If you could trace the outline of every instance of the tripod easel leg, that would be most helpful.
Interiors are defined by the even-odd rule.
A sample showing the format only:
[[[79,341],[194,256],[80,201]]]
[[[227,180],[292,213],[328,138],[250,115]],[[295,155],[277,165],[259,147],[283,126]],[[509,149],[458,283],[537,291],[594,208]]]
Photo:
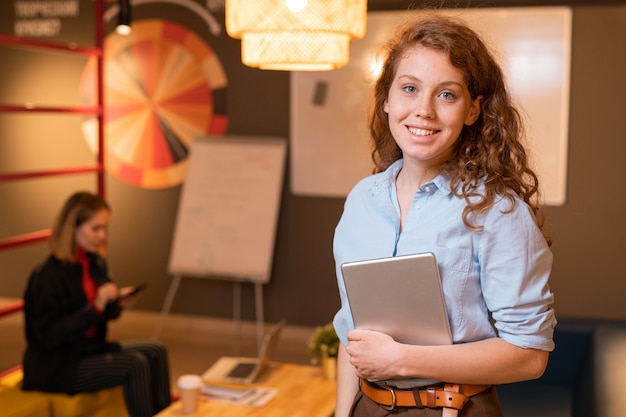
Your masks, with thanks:
[[[153,334],[153,339],[159,339],[164,325],[164,323],[171,308],[172,303],[175,296],[181,280],[181,275],[175,275],[173,279],[165,299],[163,305],[158,323]]]

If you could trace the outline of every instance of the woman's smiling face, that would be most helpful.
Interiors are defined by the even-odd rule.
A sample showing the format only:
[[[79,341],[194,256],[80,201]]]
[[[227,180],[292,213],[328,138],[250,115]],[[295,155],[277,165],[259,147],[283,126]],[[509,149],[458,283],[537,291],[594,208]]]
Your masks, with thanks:
[[[480,113],[480,105],[481,97],[472,100],[462,73],[450,63],[448,56],[443,52],[419,45],[408,49],[404,58],[399,61],[395,76],[384,105],[384,110],[388,115],[390,130],[396,142],[402,151],[405,163],[414,163],[427,167],[437,166],[444,162],[452,153],[453,146],[459,137],[464,125],[474,124]]]

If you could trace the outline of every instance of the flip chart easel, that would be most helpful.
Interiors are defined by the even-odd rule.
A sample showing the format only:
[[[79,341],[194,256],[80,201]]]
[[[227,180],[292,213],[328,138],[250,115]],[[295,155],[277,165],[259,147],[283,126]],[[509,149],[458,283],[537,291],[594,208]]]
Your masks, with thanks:
[[[221,136],[197,138],[190,151],[187,177],[181,193],[168,269],[173,278],[162,308],[160,321],[153,336],[158,339],[182,278],[187,277],[231,280],[234,284],[234,321],[239,325],[241,310],[241,283],[254,283],[258,339],[260,345],[263,335],[263,287],[270,279],[283,179],[287,143],[284,138],[249,136]]]

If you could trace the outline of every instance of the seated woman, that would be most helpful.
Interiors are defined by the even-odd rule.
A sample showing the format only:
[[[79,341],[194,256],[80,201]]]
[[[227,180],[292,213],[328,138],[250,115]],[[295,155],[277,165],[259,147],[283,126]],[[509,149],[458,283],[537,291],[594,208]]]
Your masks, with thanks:
[[[154,415],[170,404],[170,387],[167,351],[161,343],[152,340],[117,343],[106,341],[108,321],[119,317],[123,308],[132,306],[139,295],[131,295],[132,287],[118,288],[111,280],[104,256],[111,210],[107,202],[97,195],[79,191],[67,200],[57,218],[49,242],[51,253],[46,260],[32,272],[24,297],[24,309],[27,346],[23,361],[24,375],[22,389],[73,394],[83,392],[91,392],[119,385],[123,386],[126,405],[131,417],[146,417]]]

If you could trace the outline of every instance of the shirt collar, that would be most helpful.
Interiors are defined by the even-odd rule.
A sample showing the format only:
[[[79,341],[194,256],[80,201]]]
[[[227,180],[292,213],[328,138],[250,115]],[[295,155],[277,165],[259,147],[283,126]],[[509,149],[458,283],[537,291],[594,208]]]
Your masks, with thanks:
[[[379,178],[376,178],[369,190],[372,195],[376,195],[385,190],[391,189],[393,184],[403,165],[403,159],[401,158],[388,167],[386,170],[376,175]],[[423,185],[422,189],[427,186],[431,187],[435,186],[435,192],[446,195],[451,193],[450,182],[450,177],[447,172],[443,171],[429,182]]]

